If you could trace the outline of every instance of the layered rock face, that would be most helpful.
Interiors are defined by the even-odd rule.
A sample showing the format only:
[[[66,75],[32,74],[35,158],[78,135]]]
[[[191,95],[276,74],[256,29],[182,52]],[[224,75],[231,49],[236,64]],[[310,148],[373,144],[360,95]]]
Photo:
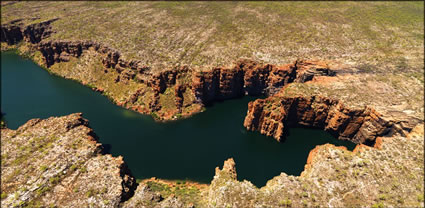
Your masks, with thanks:
[[[126,200],[134,194],[136,183],[129,170],[121,157],[116,158],[109,155],[102,154],[102,145],[97,142],[97,137],[88,126],[88,122],[78,114],[61,117],[54,117],[44,120],[32,119],[16,130],[1,129],[1,154],[2,158],[1,167],[1,188],[2,194],[1,207],[47,207],[51,206],[64,207],[117,207],[121,202]]]
[[[325,62],[309,61],[295,61],[294,63],[281,66],[277,66],[269,64],[262,64],[249,60],[239,60],[234,67],[224,68],[215,68],[194,73],[192,83],[193,81],[192,89],[195,96],[198,101],[204,103],[208,103],[217,100],[223,100],[246,95],[258,96],[259,95],[271,95],[277,92],[284,86],[292,82],[305,82],[313,79],[314,76],[332,76],[336,73],[329,68]]]
[[[357,144],[362,143],[373,145],[377,136],[391,135],[397,133],[403,135],[411,129],[403,126],[412,126],[410,125],[397,125],[395,121],[387,119],[382,115],[371,108],[367,107],[360,109],[354,109],[347,107],[340,101],[322,97],[284,96],[273,96],[266,99],[258,99],[248,104],[248,112],[243,125],[249,130],[255,131],[259,131],[263,134],[273,137],[279,141],[284,140],[287,127],[302,126],[324,129],[340,139],[349,140]]]

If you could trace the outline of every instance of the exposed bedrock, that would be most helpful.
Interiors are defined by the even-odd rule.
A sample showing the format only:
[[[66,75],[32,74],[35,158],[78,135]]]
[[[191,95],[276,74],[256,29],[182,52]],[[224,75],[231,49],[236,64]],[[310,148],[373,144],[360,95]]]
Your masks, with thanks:
[[[141,65],[136,61],[125,61],[120,58],[120,53],[114,50],[96,43],[88,41],[84,42],[50,41],[38,43],[38,48],[43,55],[47,67],[56,63],[69,61],[70,56],[77,57],[81,56],[82,52],[91,48],[103,55],[103,64],[105,68],[113,68],[120,74],[114,82],[126,82],[133,79],[138,82],[147,84],[154,92],[149,108],[152,112],[161,110],[159,94],[163,94],[168,87],[175,87],[175,101],[177,109],[180,111],[183,103],[183,92],[190,89],[195,98],[195,102],[202,104],[208,104],[217,100],[224,100],[249,95],[253,96],[274,94],[284,86],[292,82],[303,82],[311,80],[315,76],[332,76],[335,74],[324,62],[312,61],[295,61],[294,63],[281,66],[277,66],[268,64],[262,64],[249,60],[244,59],[237,61],[233,67],[217,67],[201,71],[192,71],[186,66],[175,67],[170,69],[166,69],[159,72],[154,72],[148,71],[149,67]],[[135,101],[139,97],[138,93],[132,95],[129,101]],[[192,77],[187,81],[180,81],[186,77]]]
[[[55,21],[58,19],[54,19],[46,21],[29,25],[25,27],[22,27],[18,25],[12,24],[1,25],[1,42],[6,42],[11,45],[14,44],[18,43],[19,41],[24,40],[27,42],[33,43],[37,43],[41,41],[43,39],[49,37],[52,32],[50,24]]]
[[[255,96],[262,95],[271,95],[277,92],[284,86],[292,82],[303,82],[311,80],[315,76],[332,76],[336,73],[331,70],[325,62],[313,61],[295,61],[294,63],[281,66],[266,64],[262,64],[249,60],[244,59],[238,61],[234,67],[224,68],[214,68],[210,70],[195,72],[194,71],[192,89],[195,96],[198,101],[204,103],[208,103],[217,100],[223,100],[246,95],[251,95]]]
[[[23,39],[23,37],[21,29],[19,26],[11,26],[3,27],[2,25],[1,30],[1,42],[6,42],[9,44],[15,44]]]
[[[245,118],[244,125],[248,130],[259,131],[263,134],[274,137],[277,141],[283,141],[288,127],[300,126],[318,128],[323,129],[329,132],[339,139],[348,140],[358,144],[363,143],[370,145],[374,144],[376,137],[397,134],[404,135],[412,129],[408,126],[413,126],[419,122],[417,119],[409,119],[402,121],[396,121],[388,119],[373,109],[367,106],[361,109],[355,109],[346,106],[340,101],[318,96],[305,97],[301,96],[287,97],[272,96],[266,99],[258,99],[249,103],[247,116]]]
[[[192,91],[198,102],[205,104],[217,100],[222,100],[229,99],[246,95],[268,95],[276,93],[282,86],[295,81],[301,82],[310,81],[315,75],[324,76],[333,76],[334,72],[330,70],[326,63],[314,61],[297,61],[292,64],[278,66],[267,64],[262,64],[249,60],[244,59],[238,61],[234,67],[218,67],[192,73]],[[83,51],[92,48],[99,53],[104,55],[103,64],[105,68],[113,68],[121,75],[114,81],[123,82],[134,78],[139,82],[148,84],[157,93],[163,93],[167,88],[175,85],[178,79],[188,73],[189,69],[187,66],[183,66],[165,70],[155,73],[148,71],[149,67],[142,65],[137,61],[126,61],[120,58],[120,53],[115,50],[90,41],[75,42],[63,41],[50,41],[46,42],[42,42],[38,45],[38,49],[42,52],[46,65],[50,66],[56,63],[69,61],[69,56],[79,57]]]
[[[182,113],[182,108],[188,108],[193,105],[201,106],[219,100],[224,100],[249,95],[255,96],[264,95],[268,96],[276,93],[284,86],[292,82],[303,82],[312,80],[314,76],[332,76],[336,73],[328,67],[327,63],[318,61],[297,61],[293,63],[280,66],[260,63],[246,59],[239,60],[228,67],[216,67],[199,70],[191,69],[187,66],[170,67],[159,70],[151,70],[139,60],[127,60],[115,49],[93,41],[72,41],[42,40],[50,35],[52,31],[50,23],[56,20],[52,20],[24,27],[11,25],[2,25],[2,41],[14,44],[21,40],[31,43],[42,55],[45,67],[49,67],[56,63],[71,61],[71,57],[80,58],[85,51],[94,51],[101,56],[104,74],[111,69],[117,71],[117,76],[110,80],[112,84],[120,82],[125,84],[132,81],[146,84],[152,91],[143,111],[136,111],[147,113],[162,111],[158,116],[159,119],[172,119],[176,113]],[[113,98],[118,105],[133,109],[140,109],[137,102],[140,96],[147,96],[144,89],[139,89],[124,100]],[[168,101],[166,111],[160,97],[169,87],[173,90],[174,107]],[[183,112],[185,116],[201,111],[201,107],[195,107]],[[80,80],[85,84],[85,80]]]

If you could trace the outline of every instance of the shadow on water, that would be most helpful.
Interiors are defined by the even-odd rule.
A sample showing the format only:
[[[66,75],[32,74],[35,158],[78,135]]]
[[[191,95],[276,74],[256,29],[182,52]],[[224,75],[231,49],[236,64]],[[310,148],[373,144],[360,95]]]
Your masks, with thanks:
[[[284,143],[280,143],[273,139],[262,135],[257,132],[249,132],[243,126],[243,121],[247,111],[247,103],[255,98],[248,96],[223,102],[216,102],[205,111],[187,119],[171,122],[157,123],[149,116],[143,115],[124,109],[113,104],[105,97],[73,81],[63,79],[50,74],[29,60],[23,59],[15,53],[7,52],[1,54],[1,110],[6,114],[4,118],[9,128],[15,129],[31,118],[47,118],[51,116],[61,116],[77,112],[82,112],[84,117],[90,121],[90,125],[99,137],[105,151],[115,156],[122,155],[136,178],[144,178],[155,177],[167,179],[186,179],[209,184],[213,177],[215,167],[222,166],[224,160],[233,157],[235,161],[239,180],[246,179],[258,186],[263,186],[268,180],[282,172],[298,176],[303,170],[310,150],[320,144],[330,143],[347,146],[350,150],[354,148],[354,144],[346,141],[337,140],[327,133],[316,129],[294,128],[290,129],[289,135]]]

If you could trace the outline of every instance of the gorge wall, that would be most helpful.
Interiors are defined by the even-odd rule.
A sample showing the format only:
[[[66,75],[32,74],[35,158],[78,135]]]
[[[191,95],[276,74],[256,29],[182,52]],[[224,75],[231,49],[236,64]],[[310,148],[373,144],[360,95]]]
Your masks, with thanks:
[[[246,95],[256,96],[263,95],[271,95],[277,92],[284,86],[292,82],[303,82],[311,80],[315,76],[332,76],[336,73],[330,69],[325,62],[311,61],[296,61],[293,63],[280,66],[258,63],[251,60],[243,59],[236,62],[234,67],[213,68],[209,70],[194,72],[192,89],[197,100],[203,103],[213,102],[215,100],[223,100]]]
[[[391,120],[369,107],[359,109],[346,106],[340,101],[322,97],[309,97],[301,96],[289,97],[277,95],[264,99],[259,99],[250,103],[244,126],[280,140],[284,139],[286,128],[294,126],[302,126],[325,129],[341,139],[348,139],[354,142],[372,145],[378,136],[397,135],[393,138],[385,138],[381,150],[372,148],[357,152],[350,152],[328,145],[316,147],[310,167],[301,177],[288,176],[284,173],[271,180],[265,187],[258,189],[247,181],[238,182],[234,160],[228,160],[222,170],[218,169],[206,195],[207,206],[214,207],[301,207],[334,206],[339,207],[362,206],[373,206],[383,201],[390,206],[423,206],[423,134],[407,139],[402,137],[416,125],[414,120],[410,121]],[[32,206],[35,201],[44,206],[54,205],[74,207],[87,207],[97,205],[105,207],[120,207],[123,202],[130,208],[140,205],[137,200],[147,201],[145,206],[153,206],[152,202],[160,204],[156,207],[176,207],[174,196],[166,200],[142,184],[135,190],[134,180],[122,159],[102,154],[102,149],[95,136],[87,126],[87,122],[78,113],[65,117],[31,121],[17,130],[2,129],[2,184],[2,206]],[[331,76],[335,73],[322,62],[299,61],[283,66],[263,64],[248,60],[241,60],[231,67],[217,67],[200,71],[193,71],[186,66],[155,72],[136,61],[125,61],[117,51],[91,41],[41,41],[52,33],[50,23],[45,22],[26,27],[1,25],[1,40],[11,45],[23,40],[31,44],[42,53],[46,67],[63,62],[69,62],[72,57],[79,58],[86,50],[94,50],[103,57],[102,62],[105,70],[114,69],[119,75],[110,83],[140,82],[154,91],[148,111],[142,113],[157,112],[162,109],[161,96],[171,87],[175,104],[181,111],[187,98],[184,93],[192,93],[196,103],[204,104],[245,95],[272,95],[290,82],[305,82],[317,75]],[[139,98],[145,96],[144,89],[139,89],[120,104],[132,109]],[[160,119],[171,119],[159,113]]]
[[[153,115],[156,120],[168,120],[190,115],[202,111],[201,107],[218,100],[230,99],[246,95],[257,96],[262,95],[271,96],[276,94],[285,86],[293,82],[304,82],[312,80],[314,76],[335,76],[335,71],[330,69],[327,62],[298,60],[290,64],[280,65],[265,64],[246,59],[241,59],[227,66],[194,70],[188,66],[171,67],[164,69],[154,70],[137,60],[126,60],[119,51],[99,43],[91,41],[64,41],[44,40],[54,33],[51,24],[58,19],[46,21],[26,26],[19,25],[19,20],[1,26],[1,41],[10,44],[15,44],[23,40],[42,54],[43,63],[47,68],[57,63],[68,62],[73,58],[80,58],[84,52],[91,50],[100,56],[103,68],[101,73],[107,73],[112,70],[117,74],[108,84],[129,83],[139,83],[138,88],[133,90],[123,101],[115,97],[111,97],[116,104],[141,113]],[[410,125],[394,125],[393,121],[383,119],[381,115],[371,108],[357,109],[346,108],[340,101],[325,98],[313,97],[282,98],[279,102],[275,100],[280,96],[276,96],[250,103],[244,126],[250,130],[257,130],[280,141],[284,138],[287,127],[299,125],[323,129],[342,139],[348,139],[356,143],[362,143],[373,144],[375,137],[395,132],[403,132],[403,128]],[[103,93],[108,91],[99,86],[93,89]],[[81,83],[86,84],[86,80],[82,79]]]
[[[46,40],[53,32],[51,24],[55,19],[31,25],[25,27],[15,23],[1,26],[1,41],[10,44],[16,44],[22,40],[30,44],[33,50],[41,52],[44,66],[48,68],[57,63],[68,62],[73,58],[80,58],[84,52],[90,50],[94,51],[100,56],[103,67],[103,73],[108,73],[111,69],[117,73],[116,77],[110,80],[110,84],[132,82],[142,84],[140,88],[136,90],[123,101],[115,97],[111,97],[116,104],[142,113],[149,114],[155,113],[155,118],[161,120],[167,120],[175,118],[183,113],[186,117],[203,109],[200,107],[218,100],[224,100],[247,95],[271,95],[277,92],[284,86],[292,82],[303,82],[311,80],[315,76],[332,76],[336,73],[328,67],[327,62],[313,61],[297,61],[293,63],[280,66],[260,63],[251,60],[243,59],[224,67],[213,67],[199,70],[195,70],[187,66],[171,67],[163,69],[152,69],[148,66],[143,65],[141,61],[135,60],[125,60],[121,54],[116,50],[102,44],[91,41],[66,41]],[[175,93],[167,94],[173,100],[172,104],[165,105],[161,98],[168,88]],[[137,101],[147,96],[149,97],[143,107]],[[106,92],[101,86],[93,89],[102,92]],[[85,84],[86,80],[78,80]],[[151,90],[153,93],[144,93]]]
[[[280,96],[276,95],[265,99],[258,99],[248,104],[248,112],[243,125],[249,130],[258,131],[263,134],[274,137],[278,141],[284,140],[288,128],[298,126],[317,128],[322,129],[330,133],[339,139],[351,141],[358,144],[362,143],[372,145],[375,143],[375,139],[380,136],[399,134],[404,135],[412,129],[419,121],[414,119],[405,121],[397,121],[388,119],[370,107],[358,108],[351,108],[344,105],[341,101],[333,99],[317,96]]]

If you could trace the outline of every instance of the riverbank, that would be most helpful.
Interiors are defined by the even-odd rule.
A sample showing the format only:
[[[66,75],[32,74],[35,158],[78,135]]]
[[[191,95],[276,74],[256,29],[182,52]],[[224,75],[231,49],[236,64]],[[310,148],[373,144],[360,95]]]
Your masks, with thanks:
[[[391,204],[397,206],[420,206],[423,187],[420,182],[423,178],[417,177],[422,170],[421,148],[423,136],[420,132],[421,126],[417,126],[406,136],[410,139],[396,135],[391,138],[380,138],[374,148],[362,145],[358,146],[354,152],[331,145],[316,146],[311,140],[317,141],[322,137],[316,132],[297,138],[289,138],[283,143],[274,142],[271,138],[260,137],[256,139],[242,136],[241,140],[252,144],[252,148],[245,149],[248,154],[235,157],[236,164],[229,161],[223,171],[217,170],[210,184],[210,178],[205,181],[209,185],[200,187],[184,183],[179,180],[141,180],[137,188],[132,188],[136,194],[129,199],[118,203],[120,197],[114,198],[101,192],[97,192],[95,188],[76,193],[80,203],[94,201],[104,203],[106,207],[126,206],[131,207],[141,203],[147,206],[171,206],[176,207],[188,205],[197,207],[212,206],[242,206],[247,207],[260,205],[269,206],[326,206],[331,199],[333,204],[344,206],[358,206],[364,203],[356,199],[364,194],[362,184],[368,184],[368,190],[373,190],[373,195],[368,194],[367,206],[378,206]],[[194,166],[192,162],[186,166],[172,161],[166,164],[152,159],[152,154],[159,158],[158,152],[169,152],[173,158],[186,152],[192,159],[198,149],[205,154],[205,148],[189,148],[185,150],[176,147],[185,141],[193,145],[198,141],[202,145],[222,152],[227,149],[241,153],[240,145],[230,145],[229,141],[235,141],[237,134],[228,135],[233,129],[239,133],[250,134],[241,126],[236,128],[223,122],[242,125],[249,99],[237,106],[231,107],[227,105],[239,100],[231,100],[216,104],[205,112],[189,119],[169,123],[166,127],[158,129],[156,125],[165,125],[151,121],[154,125],[133,123],[144,116],[120,108],[108,102],[103,96],[73,82],[57,77],[53,77],[44,70],[31,68],[37,66],[29,60],[22,59],[26,64],[20,68],[18,63],[13,63],[13,68],[2,66],[2,89],[14,89],[2,92],[2,96],[20,95],[14,99],[2,99],[2,107],[13,106],[14,112],[5,107],[6,119],[12,115],[16,118],[19,112],[40,112],[41,106],[34,109],[16,106],[20,104],[31,103],[33,107],[43,100],[52,106],[45,108],[47,114],[56,114],[55,107],[78,106],[91,106],[95,109],[104,109],[99,114],[99,120],[92,116],[93,110],[84,112],[93,122],[89,125],[95,128],[100,141],[105,141],[102,149],[106,152],[114,151],[117,156],[117,148],[124,144],[122,153],[132,152],[132,146],[137,154],[124,156],[133,176],[140,170],[154,170],[144,163],[138,169],[135,165],[144,158],[159,166],[166,166],[170,170],[161,170],[152,175],[165,177],[170,173],[176,173],[180,170],[189,170],[199,176],[201,165],[210,170],[219,163],[207,164],[204,156],[199,158],[198,165]],[[55,202],[45,201],[42,197],[48,197],[51,190],[56,190],[62,176],[52,178],[52,182],[41,186],[53,188],[38,188],[36,192],[27,191],[23,185],[19,189],[5,192],[2,204],[18,199],[17,203],[62,203],[59,197]],[[256,160],[262,164],[269,163],[276,168],[277,173],[268,170],[266,174],[274,176],[265,186],[258,188],[247,181],[240,181],[247,172],[258,174],[255,170],[262,170],[265,166],[254,168]],[[195,128],[209,133],[204,135],[202,140],[197,137],[188,137],[184,126],[176,125],[192,120],[201,126]],[[25,171],[34,171],[33,169],[19,168],[7,165],[14,162],[2,149],[2,160],[14,175],[25,180]],[[287,175],[296,167],[291,164],[287,170],[275,164],[287,164],[297,158],[301,164],[301,176]],[[87,97],[82,99],[88,103],[74,103],[82,94],[71,94],[69,100],[63,97],[68,89],[81,89],[85,92]],[[230,138],[212,134],[215,130],[205,131],[200,127],[209,126],[216,127],[223,123],[222,131]],[[268,98],[270,107],[262,109],[273,111],[281,98],[288,98],[288,95],[282,95]],[[153,144],[142,150],[140,148],[147,145],[136,145],[136,141],[144,138],[152,141],[163,141],[160,145]],[[142,130],[142,126],[155,132],[170,132],[170,136],[161,139]],[[62,97],[58,99],[41,99],[40,92],[46,96],[50,89]],[[340,188],[325,196],[320,195],[333,183],[338,183]],[[306,149],[306,153],[312,150],[304,160],[299,154],[300,150],[294,147],[294,142]],[[124,142],[122,138],[131,138],[132,136],[123,136],[125,132],[134,136],[143,132],[143,137]],[[36,138],[41,137],[23,132],[13,138],[23,137]],[[218,148],[211,148],[217,138],[224,138],[227,143],[216,143]],[[350,193],[353,189],[359,190],[348,199],[340,195]],[[117,135],[113,121],[123,124]],[[42,75],[53,80],[39,80],[39,84],[32,82]],[[46,127],[34,126],[31,131],[37,132],[42,129],[49,129],[46,123]],[[116,114],[123,116],[132,122],[126,123],[117,118]],[[39,194],[41,198],[26,198],[29,193]],[[2,144],[7,144],[11,138],[2,135]],[[36,146],[56,146],[48,140],[46,144],[42,143]],[[260,154],[253,154],[260,150],[271,157],[265,158]],[[399,189],[412,194],[407,197],[400,194]],[[7,69],[16,74],[16,78],[10,78]],[[288,87],[281,93],[296,93]],[[21,123],[10,120],[8,125],[15,126]],[[42,91],[33,86],[42,86],[48,84]],[[172,129],[179,129],[186,133],[175,133]],[[51,118],[49,122],[61,124],[52,120],[65,118]],[[240,121],[228,120],[238,116]],[[106,127],[101,122],[105,122],[113,126]],[[176,139],[175,135],[183,135],[181,139]],[[77,203],[68,199],[66,203]],[[3,58],[3,64],[10,59]],[[18,99],[30,99],[27,101],[18,101]],[[97,170],[91,174],[101,174]],[[336,170],[331,173],[323,170]],[[15,87],[7,85],[14,82]],[[271,176],[262,178],[267,181]],[[20,77],[24,83],[18,83]],[[96,98],[96,102],[87,98]],[[1,132],[13,132],[13,129]],[[217,122],[208,124],[204,121]],[[225,160],[229,155],[218,160]],[[8,185],[8,180],[1,183]],[[187,172],[181,176],[188,177]],[[104,119],[104,115],[108,115],[108,119]],[[3,186],[1,190],[9,190]],[[63,133],[57,132],[58,137]],[[149,148],[154,152],[148,153]],[[16,94],[20,88],[24,89]],[[103,107],[98,108],[100,102]],[[17,169],[24,171],[17,173]],[[159,150],[151,147],[160,147]],[[10,106],[6,101],[10,100]],[[267,102],[259,100],[255,102]],[[51,194],[57,194],[57,190]],[[193,125],[188,126],[193,129]]]
[[[109,153],[115,156],[123,156],[131,169],[134,176],[139,179],[155,177],[165,179],[193,180],[204,183],[209,183],[214,175],[212,168],[217,166],[230,156],[239,162],[239,175],[241,180],[245,179],[260,187],[266,184],[267,180],[283,171],[289,174],[298,175],[303,171],[309,151],[317,145],[328,143],[347,146],[350,150],[354,149],[355,144],[342,140],[337,140],[326,132],[318,129],[292,128],[287,129],[289,135],[285,142],[277,142],[256,132],[247,131],[243,125],[250,101],[254,101],[257,97],[246,96],[241,98],[219,102],[207,107],[206,111],[188,118],[166,123],[156,122],[149,116],[140,114],[115,105],[102,95],[75,82],[52,75],[39,67],[30,60],[24,59],[13,53],[2,53],[2,109],[5,114],[5,119],[10,129],[16,129],[28,120],[35,118],[45,119],[54,116],[61,116],[81,112],[91,122],[91,126],[100,138],[100,142],[104,144]]]
[[[105,147],[99,143],[96,134],[87,126],[87,122],[79,113],[67,116],[50,118],[45,120],[33,119],[16,130],[2,129],[1,133],[2,151],[2,189],[1,200],[2,206],[92,206],[115,207],[133,207],[137,206],[160,207],[168,206],[175,207],[248,207],[265,206],[269,207],[292,206],[365,206],[380,207],[389,205],[394,206],[420,207],[424,204],[423,167],[423,124],[416,127],[405,138],[398,136],[381,138],[374,148],[359,144],[353,152],[329,144],[318,146],[311,152],[304,171],[300,176],[292,176],[282,173],[272,179],[262,188],[257,188],[248,181],[237,181],[238,173],[233,159],[226,160],[222,168],[217,167],[211,184],[206,185],[183,181],[174,181],[153,179],[139,180],[138,185],[121,157],[113,157],[104,153]],[[34,152],[33,145],[39,148]]]

